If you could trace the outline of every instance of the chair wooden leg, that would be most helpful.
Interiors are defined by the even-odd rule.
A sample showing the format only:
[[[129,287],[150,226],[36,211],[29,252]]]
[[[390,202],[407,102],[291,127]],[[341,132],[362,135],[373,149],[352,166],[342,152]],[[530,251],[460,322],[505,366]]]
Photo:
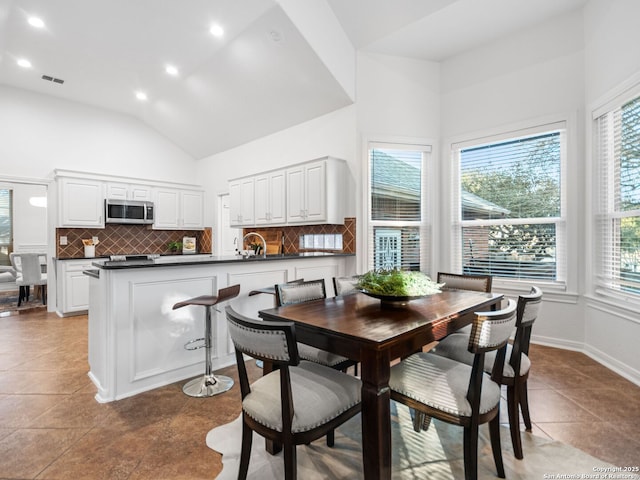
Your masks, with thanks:
[[[493,455],[498,477],[505,478],[505,474],[501,449],[500,432],[499,413],[496,417],[489,422],[490,436]]]
[[[297,474],[297,466],[296,445],[286,442],[283,445],[284,458],[285,468],[285,480],[296,480]]]
[[[464,460],[465,480],[477,480],[477,469],[478,431],[479,427],[477,423],[472,421],[471,425],[467,427],[464,427]]]
[[[514,452],[514,456],[518,459],[523,459],[523,454],[519,426],[519,389],[515,386],[507,386],[507,399],[508,413],[510,429],[510,433]]]
[[[327,433],[326,438],[326,443],[328,447],[332,447],[334,446],[335,438],[335,430],[331,430],[331,431]]]
[[[24,296],[25,288],[24,286],[20,286],[19,289],[19,293],[17,307],[20,307]]]
[[[532,431],[532,426],[529,409],[528,403],[527,380],[519,384],[520,402],[520,406],[522,413],[524,423],[527,431]]]
[[[242,441],[240,461],[238,477],[238,480],[245,480],[247,476],[252,444],[253,431],[243,422],[242,437]]]

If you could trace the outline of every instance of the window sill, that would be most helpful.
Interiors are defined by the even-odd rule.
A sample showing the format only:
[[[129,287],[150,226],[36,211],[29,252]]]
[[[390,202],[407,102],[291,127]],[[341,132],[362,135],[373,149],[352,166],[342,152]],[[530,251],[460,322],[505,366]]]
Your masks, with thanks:
[[[598,289],[592,294],[583,295],[587,302],[587,306],[592,308],[603,309],[606,305],[606,311],[634,322],[635,323],[640,323],[638,316],[638,311],[640,311],[640,298],[636,298],[620,294],[618,295],[613,292]]]
[[[543,301],[547,300],[561,303],[578,304],[579,294],[576,292],[568,292],[566,284],[558,282],[551,282],[537,281],[533,279],[529,280],[525,280],[511,281],[502,279],[494,278],[491,291],[503,293],[508,296],[515,297],[521,295],[529,294],[532,286],[538,286],[543,292]]]

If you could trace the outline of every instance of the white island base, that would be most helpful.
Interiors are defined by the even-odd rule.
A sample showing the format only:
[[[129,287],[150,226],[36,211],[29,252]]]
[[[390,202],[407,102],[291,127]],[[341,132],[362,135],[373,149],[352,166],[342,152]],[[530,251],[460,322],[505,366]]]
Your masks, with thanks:
[[[159,263],[143,267],[111,268],[94,263],[100,275],[90,278],[89,327],[89,376],[98,389],[97,402],[110,402],[169,384],[202,375],[205,370],[205,349],[187,350],[183,346],[189,341],[204,336],[204,307],[190,306],[172,310],[174,304],[189,298],[202,295],[215,295],[220,288],[236,284],[241,284],[240,296],[227,302],[243,315],[258,318],[258,310],[274,307],[274,295],[263,294],[248,297],[250,291],[299,278],[312,279],[325,278],[328,296],[333,296],[332,277],[352,274],[355,257],[338,255],[269,259],[252,261],[221,259],[209,256],[200,256],[189,264],[177,259],[175,263],[165,258]],[[213,343],[212,348],[212,370],[236,364],[233,346],[228,336],[223,303],[212,314]]]

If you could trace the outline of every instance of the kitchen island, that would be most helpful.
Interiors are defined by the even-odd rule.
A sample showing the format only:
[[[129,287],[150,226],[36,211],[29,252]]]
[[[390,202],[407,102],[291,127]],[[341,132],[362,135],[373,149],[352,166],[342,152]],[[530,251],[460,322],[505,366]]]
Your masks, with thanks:
[[[241,284],[240,295],[229,302],[239,313],[258,319],[258,310],[274,307],[273,295],[247,295],[250,291],[299,278],[312,279],[325,278],[328,296],[333,296],[331,278],[355,273],[355,258],[354,254],[305,253],[290,255],[271,255],[264,257],[218,257],[210,255],[179,255],[154,258],[149,261],[111,262],[105,259],[93,261],[91,269],[84,271],[89,277],[89,376],[98,389],[96,401],[109,402],[200,375],[204,373],[204,349],[186,350],[183,346],[189,341],[204,336],[204,308],[192,306],[173,310],[173,305],[188,298],[204,295],[215,295],[220,288],[236,284]],[[219,312],[213,311],[213,326],[212,365],[214,370],[234,364],[235,360],[233,346],[228,337],[224,309],[220,307]]]

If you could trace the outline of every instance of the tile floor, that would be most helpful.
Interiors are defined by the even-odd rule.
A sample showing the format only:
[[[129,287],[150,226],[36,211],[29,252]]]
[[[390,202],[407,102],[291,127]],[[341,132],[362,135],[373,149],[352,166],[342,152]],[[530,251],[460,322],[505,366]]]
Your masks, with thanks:
[[[222,467],[219,455],[206,447],[205,436],[210,429],[233,420],[240,413],[238,385],[225,394],[207,399],[196,399],[185,396],[181,390],[182,382],[108,404],[99,404],[94,399],[95,390],[87,375],[87,316],[63,318],[43,312],[0,317],[0,479],[213,479]],[[640,461],[640,388],[580,353],[534,345],[531,352],[533,367],[530,382],[530,402],[534,434],[560,440],[603,460],[618,465],[638,465]],[[237,378],[235,367],[224,369],[225,374]],[[262,374],[257,368],[251,367],[253,377]],[[506,407],[501,415],[506,424]]]

